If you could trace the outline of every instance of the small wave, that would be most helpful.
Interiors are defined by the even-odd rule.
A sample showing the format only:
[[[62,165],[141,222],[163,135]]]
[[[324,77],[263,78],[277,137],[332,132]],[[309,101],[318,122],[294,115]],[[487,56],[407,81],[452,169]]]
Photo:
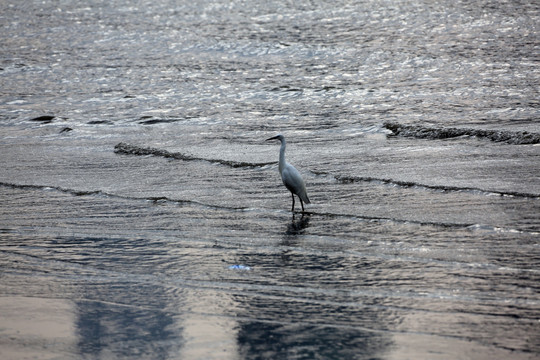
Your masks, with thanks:
[[[19,184],[0,182],[0,186],[18,189],[25,189],[47,191],[56,191],[69,194],[73,196],[97,196],[136,201],[147,201],[155,204],[162,203],[188,204],[211,209],[239,212],[253,211],[253,208],[245,207],[236,207],[203,203],[193,200],[174,199],[163,196],[149,197],[143,197],[129,196],[110,193],[100,190],[80,190],[65,188],[56,186],[25,184]],[[308,211],[303,214],[309,216],[315,216],[331,218],[350,218],[370,222],[404,224],[408,224],[420,226],[430,226],[442,228],[469,228],[474,226],[474,224],[434,222],[382,217],[375,217],[357,214],[332,213],[328,212],[312,212]],[[267,211],[270,209],[261,209]]]
[[[510,196],[517,197],[540,198],[540,194],[517,192],[507,192],[469,187],[460,187],[444,185],[430,185],[412,182],[381,178],[367,177],[360,177],[332,174],[327,172],[313,171],[315,175],[331,176],[337,181],[344,184],[360,182],[372,182],[410,188],[413,187],[441,191],[452,192],[475,192],[487,195]],[[171,152],[161,149],[146,147],[141,147],[121,142],[115,146],[115,152],[119,154],[143,156],[156,156],[186,161],[205,161],[219,164],[235,168],[244,167],[252,168],[255,167],[262,167],[276,164],[276,162],[255,163],[247,162],[242,162],[219,159],[209,159],[200,157],[196,157],[178,152]]]
[[[109,193],[101,190],[80,190],[46,185],[24,184],[17,184],[4,182],[0,182],[0,186],[16,189],[23,189],[47,191],[56,191],[78,197],[81,196],[94,196],[127,200],[132,201],[144,201],[156,204],[170,203],[175,204],[202,207],[208,209],[221,210],[233,212],[250,212],[255,210],[265,212],[272,209],[261,208],[257,209],[249,207],[236,207],[232,206],[203,203],[195,200],[175,199],[164,196],[144,197],[139,197]],[[538,235],[538,232],[484,225],[469,223],[457,223],[394,218],[392,217],[379,217],[357,214],[337,213],[313,211],[307,211],[303,214],[308,217],[343,218],[355,219],[363,221],[384,224],[384,223],[431,227],[449,229],[466,229],[472,231],[478,231],[498,233],[518,233],[523,234]],[[278,213],[289,214],[288,212],[279,210]]]
[[[15,189],[23,189],[49,191],[56,191],[76,196],[100,196],[121,199],[143,201],[149,201],[155,203],[163,202],[184,203],[192,203],[201,205],[205,205],[195,201],[185,200],[176,200],[165,197],[141,197],[127,196],[109,193],[99,190],[78,190],[56,186],[27,184],[17,184],[4,182],[0,182],[0,186]]]
[[[424,184],[408,181],[403,181],[391,179],[368,177],[361,177],[337,175],[326,172],[312,172],[317,175],[331,176],[337,181],[343,184],[362,182],[372,182],[409,188],[417,188],[448,192],[473,192],[489,196],[490,195],[530,198],[540,198],[540,194],[529,193],[508,191],[504,191],[490,190],[472,187],[463,187],[444,185],[432,185]]]
[[[281,86],[272,88],[270,91],[281,92],[279,91],[286,92],[303,92],[303,89],[297,88],[292,87],[288,85],[283,85]]]
[[[275,164],[276,162],[255,163],[218,159],[209,159],[200,157],[196,157],[178,152],[170,152],[162,149],[141,147],[124,143],[121,142],[115,146],[115,152],[119,154],[143,156],[147,156],[149,155],[186,161],[204,161],[236,168],[247,167],[245,168],[261,167]]]
[[[145,125],[165,124],[177,122],[183,120],[192,118],[194,116],[186,116],[183,118],[155,118],[154,116],[148,115],[144,115],[146,116],[141,116],[139,119],[139,123]]]
[[[61,192],[70,194],[76,196],[99,195],[99,194],[106,195],[110,195],[98,190],[88,190],[90,191],[69,189],[55,186],[38,185],[28,184],[16,184],[12,183],[0,182],[0,186],[7,187],[15,189],[20,189],[43,190],[53,190]]]
[[[540,232],[534,231],[526,231],[512,228],[504,227],[499,227],[490,225],[480,224],[475,224],[468,226],[468,230],[488,233],[508,233],[519,234],[536,235],[534,236],[540,235]]]
[[[44,124],[48,124],[52,122],[57,117],[53,115],[43,115],[41,116],[35,117],[31,119],[30,120],[30,121],[37,122]]]
[[[464,136],[468,136],[486,139],[496,142],[503,142],[516,145],[535,144],[540,144],[540,133],[535,133],[524,131],[489,130],[481,129],[459,128],[446,128],[428,127],[420,125],[406,125],[393,122],[384,122],[383,127],[393,132],[393,136],[410,137],[425,139],[446,139]]]
[[[148,120],[142,120],[138,123],[145,125],[153,125],[157,124],[170,123],[178,121],[179,120],[171,119],[152,119]]]
[[[345,218],[356,219],[368,222],[379,223],[385,223],[400,224],[407,225],[407,224],[419,226],[427,226],[439,228],[466,229],[474,225],[475,224],[465,223],[437,222],[438,221],[423,221],[411,219],[403,219],[388,217],[376,217],[364,215],[346,214],[340,213],[318,212],[310,212],[308,211],[304,214],[311,216],[319,216],[331,218]]]

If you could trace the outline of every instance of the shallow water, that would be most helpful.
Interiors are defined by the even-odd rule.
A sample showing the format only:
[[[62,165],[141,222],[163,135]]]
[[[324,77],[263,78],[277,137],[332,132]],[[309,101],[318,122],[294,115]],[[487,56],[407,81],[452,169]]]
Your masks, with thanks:
[[[117,2],[42,2],[0,5],[5,40],[0,45],[0,169],[0,344],[5,358],[299,359],[356,358],[375,359],[536,358],[540,353],[540,158],[538,38],[539,6],[525,2],[450,2],[386,1],[298,4],[283,2],[141,2],[132,6]],[[263,140],[280,132],[288,138],[287,157],[303,174],[311,201],[304,214],[290,212],[290,198],[277,173],[278,144]]]

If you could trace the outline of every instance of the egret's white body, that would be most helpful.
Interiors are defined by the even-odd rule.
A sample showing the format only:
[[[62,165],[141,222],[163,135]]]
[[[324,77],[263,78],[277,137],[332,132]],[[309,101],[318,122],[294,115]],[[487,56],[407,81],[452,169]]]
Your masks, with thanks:
[[[310,204],[310,201],[307,195],[306,187],[304,182],[299,172],[294,166],[290,164],[285,161],[285,155],[286,143],[285,139],[282,134],[277,136],[267,139],[267,141],[276,139],[281,141],[279,160],[279,171],[281,175],[283,183],[286,187],[291,193],[292,197],[292,211],[294,211],[295,200],[294,195],[297,195],[300,200],[302,208],[302,211],[304,211],[304,207],[303,203]]]

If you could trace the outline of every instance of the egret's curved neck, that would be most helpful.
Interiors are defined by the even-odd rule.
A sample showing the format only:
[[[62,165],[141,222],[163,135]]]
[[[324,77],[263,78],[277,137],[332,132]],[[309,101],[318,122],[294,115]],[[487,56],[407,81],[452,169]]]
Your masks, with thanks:
[[[280,152],[279,161],[279,170],[280,174],[281,174],[285,166],[285,153],[286,143],[284,138],[281,142]]]

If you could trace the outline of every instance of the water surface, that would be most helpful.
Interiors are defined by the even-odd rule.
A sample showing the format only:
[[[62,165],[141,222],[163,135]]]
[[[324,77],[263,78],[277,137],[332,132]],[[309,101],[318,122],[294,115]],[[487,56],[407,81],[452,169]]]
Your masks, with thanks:
[[[538,28],[540,9],[534,2],[460,2],[384,1],[293,4],[286,2],[203,2],[143,1],[131,6],[117,1],[76,3],[43,1],[0,5],[4,39],[0,45],[0,202],[0,344],[5,358],[278,359],[457,359],[534,359],[540,352],[540,193]],[[278,144],[263,141],[281,132],[288,140],[287,157],[303,174],[312,203],[305,214],[290,212],[290,198],[277,173]]]

